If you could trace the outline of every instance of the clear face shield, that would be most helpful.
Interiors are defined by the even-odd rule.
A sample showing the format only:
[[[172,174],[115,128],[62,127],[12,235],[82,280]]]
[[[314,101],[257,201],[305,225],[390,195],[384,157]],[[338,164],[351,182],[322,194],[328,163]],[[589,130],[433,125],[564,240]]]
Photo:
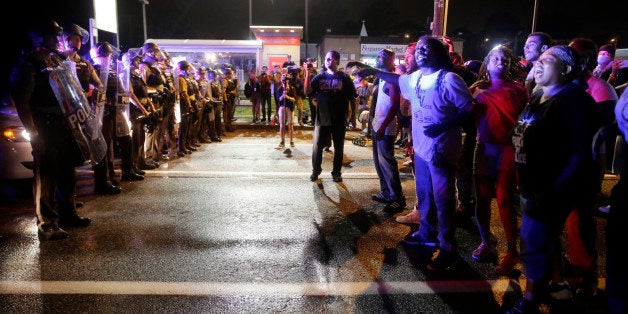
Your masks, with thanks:
[[[97,61],[95,58],[96,64],[100,64],[100,70],[99,77],[102,84],[102,87],[103,95],[105,90],[108,83],[109,73],[112,68],[112,61],[113,59],[111,55],[110,55],[106,57],[97,57]],[[98,89],[101,90],[101,88]]]
[[[157,62],[163,62],[167,59],[166,58],[162,50],[161,49],[157,49],[154,53],[154,57]]]
[[[63,36],[59,35],[60,36],[49,35],[51,36],[44,36],[42,39],[42,45],[47,48],[53,51],[60,52],[62,52],[64,48],[63,40]]]
[[[131,68],[132,58],[129,57],[128,53],[125,53],[121,59],[116,62],[116,67],[118,75],[120,79],[121,86],[123,87],[125,91],[130,91],[130,82]]]

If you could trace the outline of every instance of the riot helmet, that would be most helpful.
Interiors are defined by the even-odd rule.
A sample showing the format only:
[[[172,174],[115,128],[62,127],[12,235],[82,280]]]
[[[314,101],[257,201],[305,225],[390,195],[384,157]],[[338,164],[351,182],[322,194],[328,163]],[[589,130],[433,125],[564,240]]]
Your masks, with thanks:
[[[32,37],[55,36],[59,36],[63,34],[63,29],[56,21],[52,20],[47,20],[42,22],[37,23],[29,29],[29,35],[32,39]]]
[[[119,54],[119,50],[108,42],[104,41],[105,42],[98,42],[98,43],[94,45],[90,51],[90,55],[93,59],[99,57],[106,57],[110,55],[114,56],[114,57],[118,55]]]
[[[158,45],[156,43],[148,42],[149,43],[145,43],[142,47],[142,53],[145,57],[146,60],[151,61],[149,60],[158,61],[164,61],[165,57],[162,51]]]
[[[217,75],[215,70],[210,68],[208,68],[207,71],[207,76],[209,80],[213,81]]]
[[[55,37],[57,38],[63,34],[63,29],[56,21],[52,20],[47,20],[34,24],[28,31],[28,35],[34,47],[48,46],[50,45],[49,49],[57,49],[60,47],[52,47],[52,43],[47,43],[43,38],[50,37]],[[56,45],[59,46],[60,42]]]
[[[89,39],[89,32],[76,24],[70,24],[63,27],[63,35],[66,40],[69,36],[73,35],[77,35],[81,38],[81,42],[83,45],[87,43]]]
[[[154,43],[150,42],[146,43],[142,46],[142,53],[145,54],[149,53],[154,52],[159,49],[158,45]]]
[[[184,60],[180,61],[179,61],[177,65],[180,72],[183,73],[184,73],[189,75],[191,71],[191,65],[188,61]]]
[[[137,60],[141,62],[142,58],[141,51],[141,49],[137,48],[130,48],[127,52],[122,55],[122,61],[127,65],[132,65],[132,61],[133,62]]]

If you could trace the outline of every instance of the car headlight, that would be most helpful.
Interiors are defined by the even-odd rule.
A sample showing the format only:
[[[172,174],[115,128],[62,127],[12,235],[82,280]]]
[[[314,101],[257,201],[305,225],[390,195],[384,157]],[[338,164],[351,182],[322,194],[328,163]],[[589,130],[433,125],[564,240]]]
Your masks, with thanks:
[[[2,138],[5,140],[12,142],[29,142],[30,140],[30,136],[28,132],[26,131],[24,127],[8,127],[3,130],[2,134]]]

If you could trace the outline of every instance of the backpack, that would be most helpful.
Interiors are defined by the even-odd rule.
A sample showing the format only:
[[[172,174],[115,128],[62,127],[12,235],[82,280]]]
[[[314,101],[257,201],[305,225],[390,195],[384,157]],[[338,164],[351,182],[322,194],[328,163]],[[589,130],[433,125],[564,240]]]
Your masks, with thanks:
[[[244,87],[244,94],[247,99],[250,98],[253,92],[253,86],[248,82],[247,82]]]

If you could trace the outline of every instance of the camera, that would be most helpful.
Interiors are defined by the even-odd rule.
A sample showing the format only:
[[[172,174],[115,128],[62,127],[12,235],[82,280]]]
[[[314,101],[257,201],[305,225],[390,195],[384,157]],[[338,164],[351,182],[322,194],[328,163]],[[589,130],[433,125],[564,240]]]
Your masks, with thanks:
[[[294,65],[291,65],[287,67],[287,72],[293,77],[297,76],[300,70],[298,66]]]

